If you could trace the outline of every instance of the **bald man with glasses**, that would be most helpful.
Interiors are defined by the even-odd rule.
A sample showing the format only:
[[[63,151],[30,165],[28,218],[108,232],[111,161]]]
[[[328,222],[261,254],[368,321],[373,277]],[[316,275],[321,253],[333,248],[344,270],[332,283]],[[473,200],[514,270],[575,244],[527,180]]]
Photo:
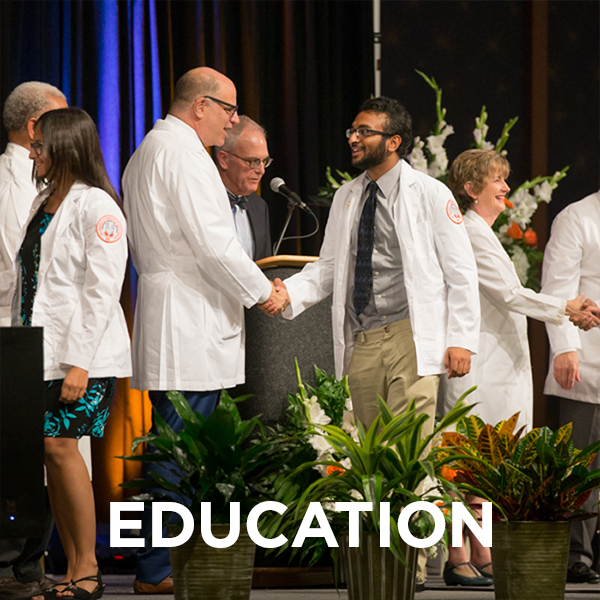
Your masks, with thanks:
[[[242,115],[230,131],[227,138],[222,146],[214,148],[214,156],[218,171],[228,194],[238,237],[247,255],[255,261],[272,255],[268,205],[256,192],[266,169],[274,161],[269,155],[265,129],[247,116]]]

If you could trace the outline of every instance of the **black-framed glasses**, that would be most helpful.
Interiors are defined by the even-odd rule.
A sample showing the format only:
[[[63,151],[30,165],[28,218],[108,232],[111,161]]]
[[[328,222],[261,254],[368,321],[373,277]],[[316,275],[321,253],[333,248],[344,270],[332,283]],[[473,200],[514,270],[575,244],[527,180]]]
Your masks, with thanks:
[[[245,158],[238,155],[234,153],[229,151],[224,151],[238,158],[247,163],[250,169],[254,169],[258,168],[260,164],[263,164],[265,169],[271,165],[274,159],[269,156],[263,159],[255,158]]]
[[[31,149],[33,150],[37,157],[41,157],[43,150],[43,144],[41,143],[32,142],[30,145]]]
[[[363,139],[375,135],[381,135],[387,137],[391,137],[399,134],[396,134],[375,130],[364,127],[355,128],[350,128],[346,130],[346,136],[349,140],[355,133],[358,139]]]
[[[210,96],[204,96],[204,97],[212,100],[217,103],[221,105],[224,111],[231,117],[238,111],[239,106],[226,102],[214,97]]]

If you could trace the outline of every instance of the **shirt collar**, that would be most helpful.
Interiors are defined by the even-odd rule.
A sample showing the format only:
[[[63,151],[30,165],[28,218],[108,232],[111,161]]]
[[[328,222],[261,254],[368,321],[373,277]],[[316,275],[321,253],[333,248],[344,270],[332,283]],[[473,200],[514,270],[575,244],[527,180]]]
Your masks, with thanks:
[[[14,159],[25,165],[26,164],[30,169],[32,166],[32,161],[29,157],[30,151],[22,146],[13,142],[8,142],[5,152],[5,155]]]
[[[401,165],[402,161],[400,159],[394,166],[377,180],[377,184],[381,192],[386,199],[389,198],[400,177]],[[366,187],[370,183],[371,179],[367,172],[366,181]]]

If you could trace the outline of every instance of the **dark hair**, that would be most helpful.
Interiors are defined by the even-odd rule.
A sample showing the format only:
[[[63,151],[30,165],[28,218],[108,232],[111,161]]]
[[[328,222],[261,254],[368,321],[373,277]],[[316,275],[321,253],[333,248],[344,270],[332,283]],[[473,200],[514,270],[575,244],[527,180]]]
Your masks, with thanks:
[[[398,134],[401,138],[401,143],[396,152],[400,158],[406,158],[413,143],[412,122],[411,116],[402,104],[396,100],[385,97],[370,98],[362,104],[358,112],[373,112],[379,114],[386,114],[386,119],[384,129],[385,133]]]
[[[38,178],[38,183],[59,183],[70,175],[76,180],[105,191],[120,205],[119,197],[108,177],[95,124],[89,115],[80,108],[65,108],[50,111],[43,114],[38,120],[35,126],[42,133],[44,151],[50,162],[50,166],[44,178]]]

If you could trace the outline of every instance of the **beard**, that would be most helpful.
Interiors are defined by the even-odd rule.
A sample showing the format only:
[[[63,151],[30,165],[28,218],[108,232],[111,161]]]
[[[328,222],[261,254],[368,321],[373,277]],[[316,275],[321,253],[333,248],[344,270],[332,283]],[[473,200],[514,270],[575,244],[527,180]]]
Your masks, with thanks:
[[[386,138],[382,138],[379,144],[373,148],[363,146],[363,157],[353,162],[353,166],[363,170],[367,170],[382,164],[390,153],[386,149]]]

